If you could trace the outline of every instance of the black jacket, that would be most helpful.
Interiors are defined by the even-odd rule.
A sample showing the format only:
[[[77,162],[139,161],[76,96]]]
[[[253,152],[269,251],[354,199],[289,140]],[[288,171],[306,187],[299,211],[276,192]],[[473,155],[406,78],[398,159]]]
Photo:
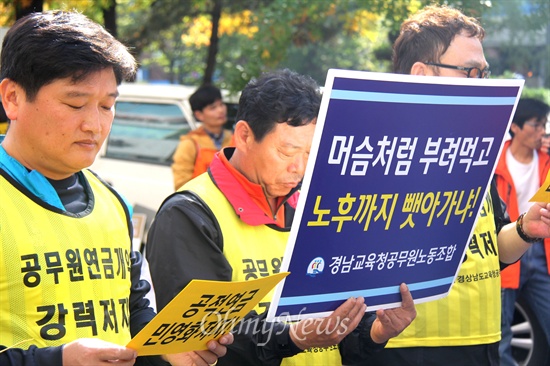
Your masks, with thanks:
[[[207,205],[198,197],[190,192],[176,192],[165,200],[158,212],[148,234],[146,253],[154,286],[158,310],[162,309],[193,279],[231,281],[233,270],[223,254],[223,236],[217,220]],[[269,323],[265,321],[267,311],[259,315],[254,310],[245,317],[244,321],[252,326],[237,326],[233,331],[235,342],[229,346],[226,356],[219,359],[218,366],[232,365],[247,366],[267,365],[279,366],[283,359],[302,352],[291,340],[289,333],[290,325],[281,322]],[[370,331],[376,313],[366,313],[358,327],[338,345],[344,364],[359,362],[372,353],[382,349],[386,344],[375,344],[370,337]],[[290,230],[295,210],[285,202],[285,213],[286,230]]]

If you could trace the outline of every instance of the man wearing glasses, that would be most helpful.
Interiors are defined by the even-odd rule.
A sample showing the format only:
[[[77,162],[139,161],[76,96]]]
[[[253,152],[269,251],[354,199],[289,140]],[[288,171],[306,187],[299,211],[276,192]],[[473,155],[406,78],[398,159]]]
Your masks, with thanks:
[[[524,98],[519,101],[510,129],[511,140],[507,141],[504,146],[495,173],[498,190],[500,195],[507,205],[507,211],[511,218],[515,219],[530,206],[529,200],[543,184],[550,168],[550,157],[547,153],[540,150],[550,107],[544,102],[531,98]],[[546,335],[547,341],[550,342],[550,303],[547,298],[550,291],[550,239],[544,239],[532,244],[521,260],[509,266],[501,272],[502,288],[502,338],[500,346],[501,366],[512,366],[517,365],[512,357],[510,342],[512,337],[511,324],[513,319],[516,298],[520,291],[535,313],[538,321]]]
[[[479,67],[470,67],[458,66],[446,64],[430,62],[424,62],[425,65],[438,67],[439,68],[445,68],[455,70],[459,70],[464,72],[467,78],[483,78],[485,79],[489,77],[491,73],[488,66],[481,70]]]
[[[455,283],[447,297],[416,305],[417,317],[400,335],[390,340],[385,348],[371,358],[365,365],[373,366],[441,366],[499,366],[500,317],[501,311],[500,286],[500,263],[511,263],[517,261],[537,237],[548,237],[548,227],[541,215],[549,207],[545,204],[533,204],[516,224],[510,222],[493,183],[485,199]],[[448,7],[429,6],[412,16],[402,24],[400,34],[394,45],[393,54],[394,71],[398,73],[429,76],[484,78],[489,76],[488,64],[484,56],[481,42],[485,32],[476,19],[466,16],[459,11]]]

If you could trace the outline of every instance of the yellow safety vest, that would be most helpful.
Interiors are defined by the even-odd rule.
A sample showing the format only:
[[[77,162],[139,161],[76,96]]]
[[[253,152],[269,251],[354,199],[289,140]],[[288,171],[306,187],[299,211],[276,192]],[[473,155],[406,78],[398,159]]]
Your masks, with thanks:
[[[91,207],[79,215],[73,215],[51,207],[0,176],[0,344],[26,349],[31,345],[41,347],[58,346],[80,338],[98,338],[121,345],[126,345],[131,338],[129,323],[129,299],[131,283],[130,262],[131,245],[127,214],[122,202],[101,182],[90,172],[84,171],[93,195]]]
[[[484,202],[483,208],[479,217],[466,253],[466,259],[462,264],[457,277],[449,294],[445,298],[416,305],[417,317],[398,337],[390,339],[386,347],[391,348],[416,347],[421,346],[433,347],[442,346],[463,346],[494,343],[500,341],[500,321],[501,311],[500,288],[500,274],[497,243],[497,237],[494,219],[493,207],[488,197]]]
[[[289,235],[289,231],[276,229],[267,225],[253,226],[248,225],[239,219],[230,203],[212,181],[209,175],[205,173],[185,184],[180,190],[194,192],[207,204],[214,214],[220,226],[224,244],[223,253],[232,268],[232,281],[245,281],[274,274],[279,272]],[[337,345],[326,348],[312,348],[292,357],[283,359],[282,365],[331,365],[342,365],[341,357]],[[255,309],[259,313],[265,312],[272,299],[274,291],[273,289],[267,296],[263,298]]]

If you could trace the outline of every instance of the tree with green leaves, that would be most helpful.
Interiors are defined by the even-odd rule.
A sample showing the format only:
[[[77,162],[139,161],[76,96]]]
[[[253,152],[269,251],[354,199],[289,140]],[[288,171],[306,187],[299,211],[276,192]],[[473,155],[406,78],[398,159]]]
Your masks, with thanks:
[[[250,79],[264,71],[282,67],[288,67],[313,76],[321,83],[328,68],[335,67],[379,71],[387,71],[391,56],[391,46],[401,23],[407,16],[433,0],[255,0],[0,0],[14,21],[16,14],[42,9],[77,9],[104,25],[113,34],[127,44],[144,67],[157,62],[164,66],[171,82],[200,84],[214,82],[234,90],[240,90]],[[460,8],[465,14],[480,18],[488,33],[487,42],[488,46],[493,35],[509,34],[510,38],[500,42],[497,57],[487,56],[495,73],[516,70],[527,76],[549,57],[548,42],[535,48],[527,47],[529,35],[548,28],[550,2],[546,0],[516,0],[498,1],[462,0],[438,0]],[[181,38],[191,34],[194,24],[199,18],[208,20],[209,25],[200,29],[209,39],[201,44],[184,43]],[[222,22],[241,17],[246,13],[247,20],[239,25],[241,29],[223,30]],[[546,68],[545,82],[550,86],[550,77]]]

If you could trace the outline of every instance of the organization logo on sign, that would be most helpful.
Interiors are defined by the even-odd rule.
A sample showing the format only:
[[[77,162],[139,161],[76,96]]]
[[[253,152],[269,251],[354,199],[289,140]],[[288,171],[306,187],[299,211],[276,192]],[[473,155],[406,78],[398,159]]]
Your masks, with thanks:
[[[324,269],[325,265],[324,259],[321,257],[315,257],[309,264],[307,270],[307,275],[313,277],[322,273]]]

